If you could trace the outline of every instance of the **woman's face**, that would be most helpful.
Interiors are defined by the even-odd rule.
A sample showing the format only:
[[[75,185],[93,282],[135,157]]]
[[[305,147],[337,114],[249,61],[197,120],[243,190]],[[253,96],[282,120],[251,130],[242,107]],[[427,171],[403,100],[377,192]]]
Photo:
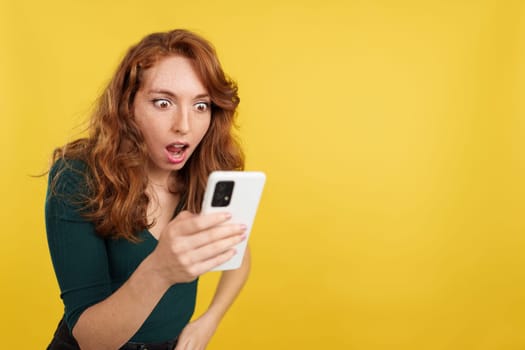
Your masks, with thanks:
[[[209,127],[211,118],[211,100],[208,92],[200,80],[189,59],[181,56],[170,56],[160,60],[152,67],[144,71],[142,77],[142,84],[135,97],[133,105],[135,119],[144,138],[149,154],[148,175],[150,179],[161,182],[165,180],[171,171],[176,171],[182,168],[201,141]]]

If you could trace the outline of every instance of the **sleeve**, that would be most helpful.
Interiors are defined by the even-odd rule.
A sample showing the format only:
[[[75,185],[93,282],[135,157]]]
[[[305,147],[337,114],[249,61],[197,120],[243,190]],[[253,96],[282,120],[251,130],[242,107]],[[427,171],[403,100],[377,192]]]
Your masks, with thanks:
[[[45,215],[47,236],[50,253],[65,309],[65,321],[71,331],[84,310],[108,297],[111,293],[111,284],[105,240],[96,235],[93,224],[82,217],[80,205],[78,199],[87,193],[84,176],[87,170],[86,165],[79,161],[69,161],[59,160],[52,168],[50,172],[45,208]]]

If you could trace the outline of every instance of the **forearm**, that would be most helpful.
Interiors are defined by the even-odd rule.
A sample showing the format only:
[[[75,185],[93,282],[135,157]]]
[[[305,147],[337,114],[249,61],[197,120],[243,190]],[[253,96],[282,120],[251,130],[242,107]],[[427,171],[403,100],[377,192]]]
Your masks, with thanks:
[[[170,286],[170,284],[155,270],[154,258],[150,254],[140,265],[125,283],[107,299],[86,309],[81,315],[73,330],[73,334],[80,346],[84,350],[97,349],[95,350],[117,349],[129,340],[137,331],[149,315]]]
[[[219,282],[213,299],[208,309],[205,314],[210,317],[211,317],[218,323],[224,316],[240,292],[247,280],[250,271],[251,263],[251,256],[249,247],[247,247],[242,265],[239,269],[226,271],[223,272]]]

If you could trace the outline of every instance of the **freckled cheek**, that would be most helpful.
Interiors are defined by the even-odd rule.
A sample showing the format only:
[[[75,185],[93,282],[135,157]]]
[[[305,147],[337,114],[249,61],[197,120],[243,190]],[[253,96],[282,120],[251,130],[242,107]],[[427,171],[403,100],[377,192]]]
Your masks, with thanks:
[[[145,143],[148,148],[155,148],[155,145],[160,141],[160,137],[163,133],[162,130],[163,128],[153,124],[148,123],[147,121],[142,119],[137,119],[137,125],[140,132],[141,133]]]
[[[209,130],[211,125],[211,123],[209,120],[208,123],[202,126],[201,136],[201,140],[203,139]]]

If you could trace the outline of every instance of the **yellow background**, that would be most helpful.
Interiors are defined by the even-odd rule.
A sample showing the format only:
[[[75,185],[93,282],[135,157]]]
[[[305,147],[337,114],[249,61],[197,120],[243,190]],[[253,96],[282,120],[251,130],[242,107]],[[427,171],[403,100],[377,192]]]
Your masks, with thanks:
[[[44,349],[63,311],[45,240],[43,208],[46,179],[29,177],[45,170],[53,148],[81,135],[81,125],[127,48],[149,32],[181,27],[197,31],[214,42],[226,71],[239,82],[241,101],[239,120],[249,168],[265,170],[269,178],[251,240],[255,264],[248,285],[225,319],[208,349],[525,349],[525,121],[525,1],[400,1],[282,1],[132,1],[0,0],[0,80],[1,218],[2,223],[0,309],[1,344],[5,348]],[[218,275],[212,273],[201,280],[198,313],[206,306]]]

